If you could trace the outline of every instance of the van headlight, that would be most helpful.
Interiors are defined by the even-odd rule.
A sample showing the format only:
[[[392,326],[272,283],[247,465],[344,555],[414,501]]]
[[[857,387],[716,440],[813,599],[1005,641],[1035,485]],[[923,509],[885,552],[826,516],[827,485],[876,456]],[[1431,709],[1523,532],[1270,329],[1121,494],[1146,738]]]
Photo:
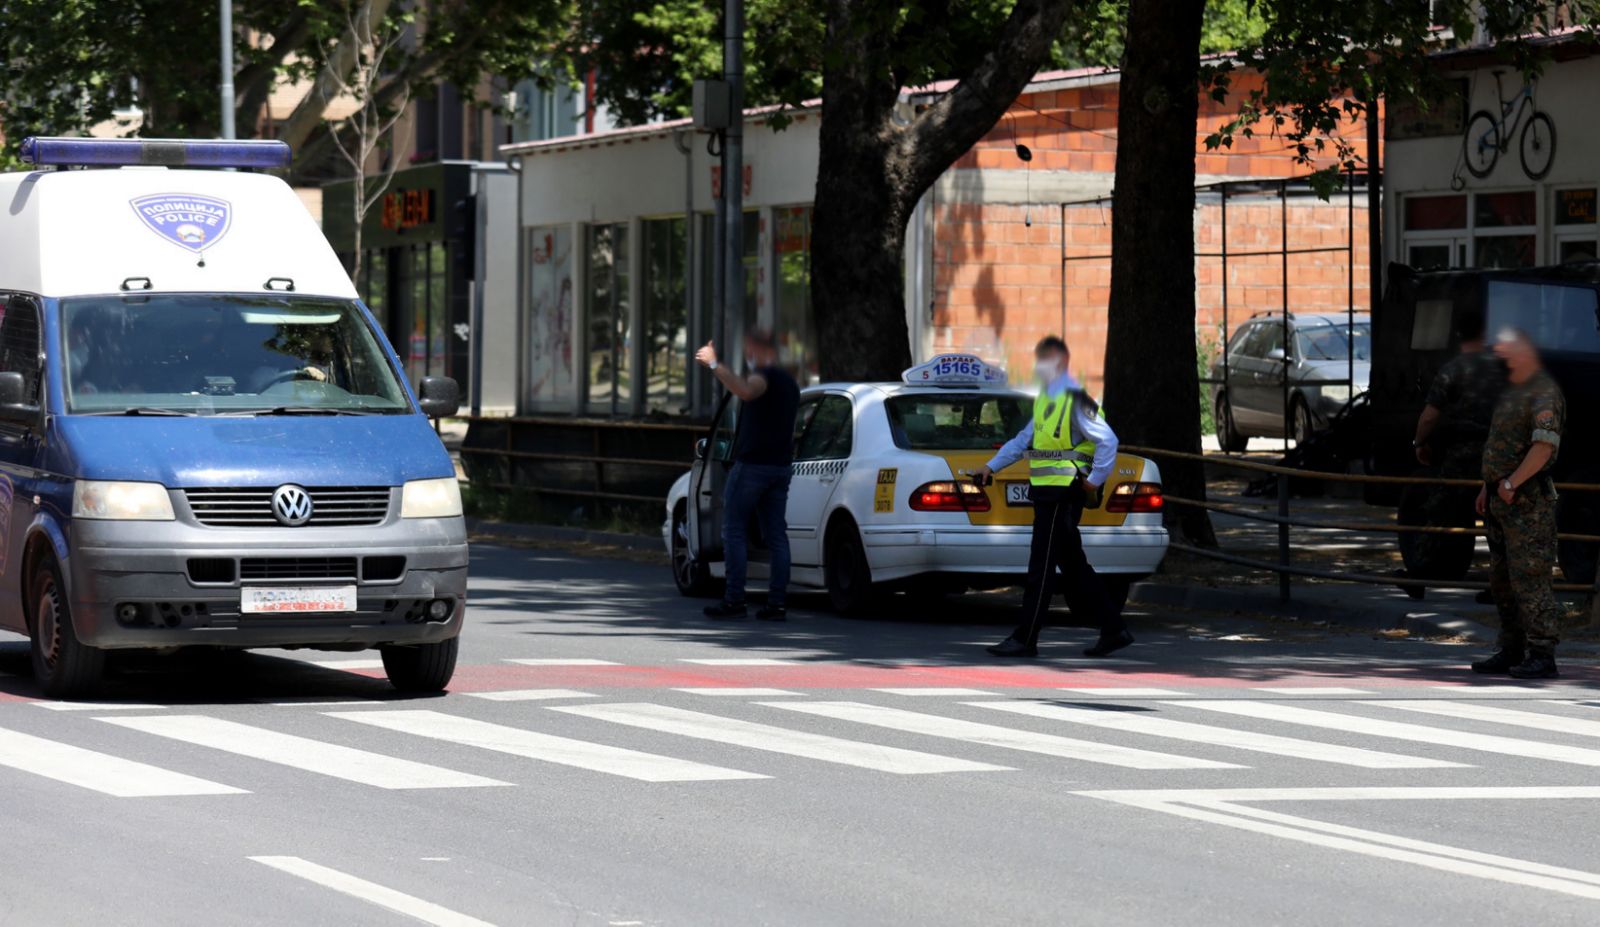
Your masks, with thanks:
[[[463,512],[462,500],[458,481],[453,477],[409,481],[404,484],[402,492],[401,518],[444,518],[461,516]]]
[[[80,480],[74,484],[72,515],[76,518],[114,520],[173,520],[175,516],[168,490],[162,484],[146,482]]]

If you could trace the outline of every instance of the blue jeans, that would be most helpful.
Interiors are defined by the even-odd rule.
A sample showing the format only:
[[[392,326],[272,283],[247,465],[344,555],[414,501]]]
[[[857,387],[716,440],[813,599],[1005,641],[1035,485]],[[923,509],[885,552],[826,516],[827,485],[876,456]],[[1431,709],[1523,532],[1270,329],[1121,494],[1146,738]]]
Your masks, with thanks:
[[[731,469],[725,488],[723,533],[726,573],[726,602],[740,604],[745,600],[748,554],[748,527],[753,513],[758,520],[770,551],[770,585],[768,604],[773,607],[783,607],[790,574],[790,548],[787,536],[786,509],[791,476],[791,466],[751,464],[740,462]]]

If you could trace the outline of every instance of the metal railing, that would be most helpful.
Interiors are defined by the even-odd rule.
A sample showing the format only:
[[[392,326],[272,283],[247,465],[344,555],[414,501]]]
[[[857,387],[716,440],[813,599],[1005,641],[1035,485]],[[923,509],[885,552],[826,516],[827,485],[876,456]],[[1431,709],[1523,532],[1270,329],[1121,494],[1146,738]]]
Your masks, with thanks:
[[[1164,502],[1277,525],[1277,562],[1270,562],[1180,542],[1171,542],[1168,550],[1278,574],[1280,599],[1289,600],[1291,576],[1410,588],[1488,589],[1488,582],[1471,580],[1441,580],[1327,570],[1293,564],[1290,528],[1341,530],[1369,533],[1485,536],[1485,528],[1412,525],[1381,521],[1376,522],[1294,518],[1291,511],[1289,481],[1293,478],[1357,484],[1422,485],[1459,489],[1483,487],[1482,481],[1419,476],[1398,476],[1311,471],[1255,461],[1229,455],[1203,454],[1124,445],[1121,450],[1157,459],[1185,460],[1275,476],[1277,514],[1221,503],[1164,494]],[[1561,492],[1600,492],[1600,484],[1557,482],[1554,487]],[[1557,540],[1600,544],[1600,535],[1561,532]],[[1556,591],[1596,593],[1594,585],[1557,583]]]
[[[611,502],[663,504],[673,481],[690,467],[689,452],[694,440],[705,433],[704,424],[548,416],[544,417],[468,417],[469,434],[460,451],[469,484],[504,491],[594,499]],[[666,452],[677,445],[675,437],[681,437],[685,457],[672,460]],[[479,429],[475,444],[473,429]]]

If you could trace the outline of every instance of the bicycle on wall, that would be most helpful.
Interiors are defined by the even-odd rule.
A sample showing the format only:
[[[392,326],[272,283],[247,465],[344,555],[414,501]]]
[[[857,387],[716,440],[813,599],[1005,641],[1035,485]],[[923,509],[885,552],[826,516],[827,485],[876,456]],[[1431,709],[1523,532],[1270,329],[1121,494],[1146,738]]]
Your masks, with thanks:
[[[1496,97],[1500,105],[1499,117],[1487,110],[1478,110],[1469,118],[1463,142],[1463,160],[1468,172],[1480,179],[1488,177],[1495,167],[1501,155],[1507,151],[1520,124],[1519,151],[1523,171],[1530,180],[1540,180],[1551,170],[1556,144],[1555,128],[1549,116],[1538,109],[1535,100],[1533,83],[1525,81],[1521,90],[1508,99],[1503,96],[1502,72],[1497,70],[1493,72],[1496,85]]]

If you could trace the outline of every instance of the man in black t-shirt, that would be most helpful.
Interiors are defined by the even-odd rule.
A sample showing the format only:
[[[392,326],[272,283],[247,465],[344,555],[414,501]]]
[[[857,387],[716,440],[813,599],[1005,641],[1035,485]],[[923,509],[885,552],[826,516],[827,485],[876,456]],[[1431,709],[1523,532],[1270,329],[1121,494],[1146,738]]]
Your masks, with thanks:
[[[771,553],[770,589],[766,605],[756,616],[769,621],[786,618],[785,597],[790,571],[790,550],[787,536],[786,513],[793,449],[793,430],[800,389],[792,377],[776,365],[777,351],[771,333],[754,329],[744,338],[747,374],[741,377],[719,361],[713,342],[698,350],[696,356],[743,405],[732,457],[734,463],[725,486],[723,534],[726,572],[726,592],[722,603],[705,608],[707,617],[733,619],[746,617],[745,591],[748,555],[747,527],[753,514],[758,519]]]

